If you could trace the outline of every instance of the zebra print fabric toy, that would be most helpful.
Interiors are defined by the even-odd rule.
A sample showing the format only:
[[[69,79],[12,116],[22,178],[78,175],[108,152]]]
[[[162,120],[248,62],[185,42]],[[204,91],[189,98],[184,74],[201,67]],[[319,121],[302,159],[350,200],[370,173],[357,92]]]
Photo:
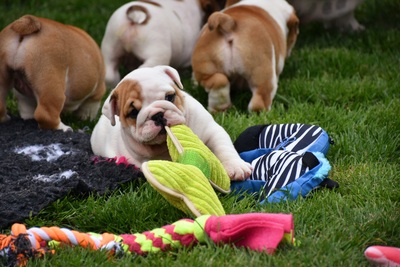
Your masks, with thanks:
[[[240,182],[231,182],[231,191],[253,193],[260,197],[261,203],[272,202],[279,202],[285,200],[293,200],[300,196],[305,197],[313,190],[320,187],[337,188],[338,184],[327,177],[331,168],[326,156],[330,146],[333,142],[325,130],[320,127],[315,125],[299,124],[275,124],[271,125],[261,125],[251,126],[241,133],[234,143],[236,149],[244,160],[252,164],[254,170],[251,176],[246,181]]]

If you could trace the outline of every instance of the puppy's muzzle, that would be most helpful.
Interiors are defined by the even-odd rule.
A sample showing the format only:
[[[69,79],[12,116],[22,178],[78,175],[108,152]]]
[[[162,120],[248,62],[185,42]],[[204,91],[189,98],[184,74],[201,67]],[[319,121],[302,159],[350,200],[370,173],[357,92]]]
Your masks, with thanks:
[[[155,124],[155,125],[160,126],[163,128],[167,125],[167,121],[164,117],[164,113],[163,112],[159,112],[155,114],[151,117],[151,120],[153,120]]]

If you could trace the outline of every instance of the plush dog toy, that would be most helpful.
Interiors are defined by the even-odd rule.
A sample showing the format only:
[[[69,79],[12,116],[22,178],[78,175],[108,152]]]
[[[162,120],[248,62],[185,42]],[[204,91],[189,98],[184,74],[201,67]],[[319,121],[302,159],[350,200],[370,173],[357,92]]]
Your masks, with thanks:
[[[232,182],[231,187],[232,191],[239,192],[247,192],[258,196],[261,203],[279,202],[289,200],[294,200],[301,196],[306,197],[309,193],[318,188],[338,188],[338,183],[328,178],[328,174],[331,169],[329,162],[326,158],[330,145],[334,143],[325,130],[317,125],[298,124],[286,124],[258,125],[252,126],[243,131],[235,141],[234,145],[242,159],[252,164],[253,170],[252,174],[246,181],[240,182]]]
[[[367,259],[371,264],[371,266],[377,266],[400,267],[400,248],[398,247],[384,246],[369,246],[364,252],[364,254]]]
[[[184,125],[177,125],[172,127],[165,126],[168,135],[167,142],[172,161],[160,160],[152,160],[142,164],[141,169],[148,182],[172,204],[183,211],[192,213],[196,217],[204,214],[221,215],[225,214],[224,210],[212,186],[221,192],[230,193],[230,179],[223,166],[218,159],[191,130],[190,128]]]

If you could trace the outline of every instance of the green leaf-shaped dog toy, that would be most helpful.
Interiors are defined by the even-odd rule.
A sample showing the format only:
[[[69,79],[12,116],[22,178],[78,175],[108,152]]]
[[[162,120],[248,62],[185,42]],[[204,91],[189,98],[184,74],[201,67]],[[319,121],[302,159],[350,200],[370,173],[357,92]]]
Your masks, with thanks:
[[[224,193],[230,193],[230,180],[222,164],[219,160],[203,142],[194,134],[190,128],[184,125],[177,125],[171,127],[165,126],[168,135],[167,139],[167,143],[170,155],[173,162],[161,160],[154,160],[143,163],[141,168],[148,182],[173,205],[184,212],[190,212],[197,217],[204,214],[217,215],[224,215],[225,213],[221,203],[212,187]]]

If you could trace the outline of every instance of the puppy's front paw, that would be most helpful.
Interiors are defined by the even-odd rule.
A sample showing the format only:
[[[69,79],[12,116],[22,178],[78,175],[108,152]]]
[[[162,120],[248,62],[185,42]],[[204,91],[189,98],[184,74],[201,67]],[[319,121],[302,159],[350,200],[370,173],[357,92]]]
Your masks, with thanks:
[[[223,162],[223,165],[228,174],[228,175],[232,181],[239,180],[239,181],[247,179],[251,174],[252,170],[252,166],[248,163],[240,159],[236,159],[225,162]]]
[[[73,129],[69,126],[65,125],[64,123],[60,122],[60,123],[57,127],[56,129],[59,130],[61,130],[65,132],[69,131],[73,131]]]

